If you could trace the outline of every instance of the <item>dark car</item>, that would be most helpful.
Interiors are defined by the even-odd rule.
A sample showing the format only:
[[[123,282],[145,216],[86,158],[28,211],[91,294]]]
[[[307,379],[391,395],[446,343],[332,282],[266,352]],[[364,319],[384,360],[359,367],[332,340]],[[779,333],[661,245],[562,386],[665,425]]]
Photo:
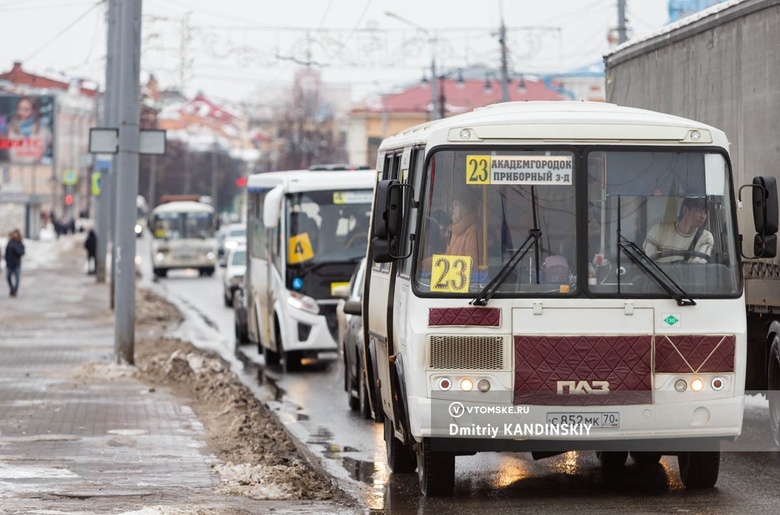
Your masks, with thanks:
[[[363,259],[355,270],[350,281],[348,295],[345,291],[345,298],[340,301],[337,309],[340,329],[340,343],[344,364],[344,386],[348,396],[349,405],[352,410],[357,411],[366,419],[376,418],[371,409],[368,397],[366,380],[363,371],[363,333],[361,309],[361,301],[366,265],[367,260]]]

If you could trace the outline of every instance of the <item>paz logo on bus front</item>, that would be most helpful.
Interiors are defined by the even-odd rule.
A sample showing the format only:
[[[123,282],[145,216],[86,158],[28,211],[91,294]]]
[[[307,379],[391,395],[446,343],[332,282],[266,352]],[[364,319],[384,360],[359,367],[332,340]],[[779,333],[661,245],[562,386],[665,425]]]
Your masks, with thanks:
[[[662,320],[664,327],[680,327],[681,322],[679,314],[662,314]]]

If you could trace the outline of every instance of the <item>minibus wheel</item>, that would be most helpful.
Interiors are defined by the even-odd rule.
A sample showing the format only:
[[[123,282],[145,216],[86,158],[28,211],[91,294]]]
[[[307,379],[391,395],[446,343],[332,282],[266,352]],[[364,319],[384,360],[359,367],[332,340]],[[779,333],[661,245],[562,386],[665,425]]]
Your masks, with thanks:
[[[603,469],[604,468],[618,468],[624,466],[628,457],[628,451],[597,451],[596,455]]]
[[[264,357],[266,366],[274,366],[279,364],[280,360],[280,355],[276,352],[261,344],[260,345],[262,348],[262,353]]]
[[[302,353],[297,351],[283,351],[284,368],[285,372],[296,371],[300,369],[301,365]]]
[[[362,360],[358,366],[358,383],[359,405],[359,410],[363,418],[369,420],[373,419],[369,402],[366,375],[363,373]]]
[[[413,450],[410,446],[405,445],[395,437],[393,429],[393,421],[388,418],[384,418],[384,435],[386,447],[386,452],[388,465],[391,471],[395,473],[409,473],[414,472],[417,464]]]
[[[633,451],[630,453],[634,462],[639,466],[645,467],[654,465],[658,464],[663,454],[659,452],[641,451]]]
[[[455,466],[455,457],[454,453],[448,452],[433,452],[430,438],[424,438],[416,445],[417,465],[417,470],[420,488],[421,492],[426,496],[449,496],[453,495],[454,488]]]
[[[704,488],[710,488],[714,486],[718,479],[720,458],[720,451],[709,451],[703,452],[692,451],[678,453],[678,463],[681,479],[687,488],[693,489]]]

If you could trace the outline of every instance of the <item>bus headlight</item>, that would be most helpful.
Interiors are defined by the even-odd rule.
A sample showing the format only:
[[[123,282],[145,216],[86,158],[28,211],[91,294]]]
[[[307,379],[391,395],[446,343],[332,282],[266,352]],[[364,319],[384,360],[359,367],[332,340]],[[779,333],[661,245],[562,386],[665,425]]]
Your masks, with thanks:
[[[469,378],[465,378],[461,380],[460,385],[460,389],[463,391],[472,391],[474,386],[474,385],[473,381]]]
[[[215,255],[214,252],[210,251],[206,254],[206,256],[208,260],[212,260],[215,259]]]
[[[698,392],[702,390],[704,386],[704,382],[699,378],[695,378],[691,380],[690,385],[692,391],[697,392]]]
[[[720,391],[724,387],[725,383],[722,377],[716,377],[712,379],[711,384],[712,389],[716,391]]]
[[[155,256],[155,261],[160,262],[164,260],[165,256],[162,252],[158,252]]]
[[[143,229],[141,225],[140,224],[136,224],[135,227],[135,231],[136,235],[140,235],[142,233]]]
[[[319,307],[314,299],[310,297],[294,292],[290,292],[290,296],[288,297],[287,302],[291,307],[311,313],[316,315],[319,314]]]

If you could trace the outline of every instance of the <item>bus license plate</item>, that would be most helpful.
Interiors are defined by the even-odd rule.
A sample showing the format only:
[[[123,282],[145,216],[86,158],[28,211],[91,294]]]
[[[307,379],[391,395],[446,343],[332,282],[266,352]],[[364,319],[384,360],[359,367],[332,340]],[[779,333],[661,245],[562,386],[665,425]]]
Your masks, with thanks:
[[[576,413],[568,412],[566,413],[547,413],[547,423],[553,425],[590,425],[592,428],[603,429],[620,428],[620,414],[617,412],[586,412]]]

